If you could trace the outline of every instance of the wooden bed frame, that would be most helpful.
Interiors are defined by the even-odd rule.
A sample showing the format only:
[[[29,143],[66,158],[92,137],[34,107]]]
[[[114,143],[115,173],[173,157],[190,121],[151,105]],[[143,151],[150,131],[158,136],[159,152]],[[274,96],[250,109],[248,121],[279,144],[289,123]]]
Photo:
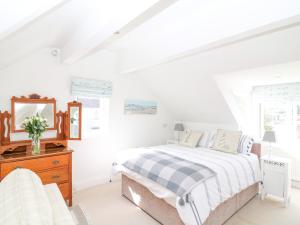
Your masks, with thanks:
[[[132,202],[156,220],[160,223],[164,225],[185,225],[180,218],[176,209],[165,201],[157,197],[145,187],[141,184],[129,178],[125,175],[122,175],[122,195]],[[222,203],[213,211],[211,213],[204,223],[203,225],[221,225],[223,224],[240,209],[258,194],[259,188],[259,183],[255,183]],[[252,148],[251,152],[258,155],[259,159],[261,154],[261,145],[256,143],[255,143]]]

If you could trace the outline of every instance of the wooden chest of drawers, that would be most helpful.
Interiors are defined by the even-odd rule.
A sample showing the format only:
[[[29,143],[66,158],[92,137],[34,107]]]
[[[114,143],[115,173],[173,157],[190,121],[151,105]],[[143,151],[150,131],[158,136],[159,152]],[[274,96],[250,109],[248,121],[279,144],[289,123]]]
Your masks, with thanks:
[[[55,149],[50,149],[42,152],[38,155],[32,155],[30,152],[26,153],[17,153],[6,155],[0,155],[0,179],[2,180],[8,173],[17,168],[24,168],[29,169],[33,171],[38,174],[44,184],[57,183],[58,186],[65,200],[67,200],[70,206],[72,206],[72,150],[64,148],[59,148]]]

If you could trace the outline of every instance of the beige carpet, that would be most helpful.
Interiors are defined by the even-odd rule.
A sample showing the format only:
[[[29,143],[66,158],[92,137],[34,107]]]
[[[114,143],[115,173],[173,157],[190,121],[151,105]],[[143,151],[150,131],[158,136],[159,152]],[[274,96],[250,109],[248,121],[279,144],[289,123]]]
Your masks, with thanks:
[[[92,225],[159,225],[159,223],[154,220],[126,199],[121,196],[120,192],[121,182],[114,182],[110,184],[101,185],[80,191],[74,194],[74,200],[75,204],[80,204],[90,218]],[[225,225],[300,225],[300,190],[293,188],[291,202],[288,208],[284,208],[282,202],[272,198],[266,198],[263,202],[257,197],[250,202],[229,220]]]

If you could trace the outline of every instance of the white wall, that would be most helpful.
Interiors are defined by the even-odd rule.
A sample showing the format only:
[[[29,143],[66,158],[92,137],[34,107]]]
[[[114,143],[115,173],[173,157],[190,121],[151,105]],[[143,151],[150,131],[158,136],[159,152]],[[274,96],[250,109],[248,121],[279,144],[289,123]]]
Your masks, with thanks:
[[[116,151],[129,147],[146,146],[165,143],[166,139],[170,136],[170,125],[171,119],[163,106],[159,100],[143,86],[138,77],[132,76],[122,76],[118,75],[117,66],[117,61],[114,55],[106,51],[97,54],[73,65],[64,65],[60,63],[60,59],[51,56],[50,49],[44,49],[0,71],[0,110],[10,110],[10,100],[11,96],[15,96],[28,95],[33,93],[37,93],[43,96],[55,97],[57,100],[57,110],[66,110],[67,102],[73,100],[70,91],[71,76],[77,76],[89,78],[113,80],[113,95],[110,101],[110,131],[95,139],[88,139],[77,142],[74,141],[69,144],[75,151],[73,155],[73,159],[74,185],[75,189],[81,188],[101,182],[108,181],[110,176],[111,165]],[[123,115],[124,98],[146,99],[158,101],[159,106],[157,115]]]
[[[183,123],[185,127],[185,129],[198,130],[202,131],[203,130],[212,131],[218,129],[224,129],[233,130],[237,130],[238,128],[236,124],[229,124],[221,123],[217,124],[213,123],[202,123],[192,122],[184,121]]]
[[[165,105],[175,120],[201,123],[222,124],[229,124],[236,127],[236,121],[231,111],[211,74],[204,69],[202,62],[198,55],[193,57],[188,57],[174,61],[170,63],[155,66],[142,71],[136,72],[153,93],[161,98],[161,102]]]

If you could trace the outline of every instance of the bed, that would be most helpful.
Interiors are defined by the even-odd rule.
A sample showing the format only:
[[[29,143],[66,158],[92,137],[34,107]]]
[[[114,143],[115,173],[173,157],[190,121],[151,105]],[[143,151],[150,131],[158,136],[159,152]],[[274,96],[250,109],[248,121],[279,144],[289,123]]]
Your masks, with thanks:
[[[122,173],[122,195],[139,207],[160,223],[166,225],[221,225],[249,201],[258,194],[260,178],[260,168],[259,164],[260,150],[260,144],[254,143],[250,154],[244,155],[236,155],[220,152],[205,148],[199,148],[193,149],[176,145],[177,144],[157,146],[149,148],[141,148],[125,152],[120,157],[117,170]],[[204,164],[212,167],[217,171],[217,175],[220,179],[220,184],[223,190],[219,190],[221,198],[217,201],[217,185],[208,179],[205,185],[203,184],[199,185],[193,189],[192,194],[194,196],[195,204],[199,211],[199,221],[193,217],[192,212],[185,206],[180,206],[178,198],[176,195],[160,185],[120,165],[125,160],[138,153],[147,152],[157,150],[172,154],[188,160],[199,161]],[[231,180],[231,185],[229,181],[228,174]],[[218,165],[222,161],[223,166]],[[235,174],[237,179],[234,180]]]

